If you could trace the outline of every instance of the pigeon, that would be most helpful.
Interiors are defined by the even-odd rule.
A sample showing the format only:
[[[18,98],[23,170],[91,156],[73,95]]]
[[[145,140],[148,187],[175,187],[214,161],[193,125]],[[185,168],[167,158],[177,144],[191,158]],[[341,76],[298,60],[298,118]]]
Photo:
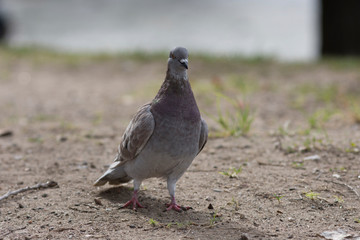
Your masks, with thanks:
[[[204,147],[207,141],[208,135],[208,128],[206,122],[201,116],[187,75],[188,65],[188,52],[186,48],[178,47],[171,51],[168,60],[168,65],[165,79],[160,88],[157,94],[153,100],[139,108],[127,127],[122,137],[115,160],[101,177],[95,181],[94,186],[100,186],[106,184],[115,185],[128,182],[133,180],[134,187],[134,191],[131,199],[122,206],[122,208],[132,206],[133,210],[143,207],[138,200],[138,195],[139,189],[143,180],[156,177],[167,179],[167,187],[172,201],[167,206],[166,210],[174,210],[179,212],[183,210],[191,209],[191,207],[183,207],[177,204],[175,198],[176,183],[188,168],[194,159],[201,151]]]

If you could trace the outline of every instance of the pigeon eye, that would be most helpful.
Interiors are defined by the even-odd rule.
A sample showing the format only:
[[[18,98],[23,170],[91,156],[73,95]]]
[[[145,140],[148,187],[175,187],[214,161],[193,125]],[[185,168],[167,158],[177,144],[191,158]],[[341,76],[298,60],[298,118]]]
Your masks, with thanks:
[[[172,59],[175,59],[175,57],[173,53],[170,54],[172,55],[170,55]]]

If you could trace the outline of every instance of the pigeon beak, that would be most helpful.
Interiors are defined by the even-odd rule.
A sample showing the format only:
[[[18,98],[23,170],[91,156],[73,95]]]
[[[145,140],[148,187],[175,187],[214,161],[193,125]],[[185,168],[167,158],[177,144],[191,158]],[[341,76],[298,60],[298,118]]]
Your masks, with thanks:
[[[181,59],[180,62],[187,70],[188,68],[188,60],[186,59]]]

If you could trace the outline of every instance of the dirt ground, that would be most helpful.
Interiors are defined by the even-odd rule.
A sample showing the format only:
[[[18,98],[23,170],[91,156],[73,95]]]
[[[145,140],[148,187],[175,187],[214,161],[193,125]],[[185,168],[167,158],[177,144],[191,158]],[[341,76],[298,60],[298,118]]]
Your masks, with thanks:
[[[351,61],[347,64],[341,60],[310,64],[282,64],[271,61],[191,57],[189,74],[200,109],[210,128],[211,136],[206,146],[177,184],[177,200],[179,204],[194,208],[185,212],[164,212],[166,203],[170,200],[164,179],[149,179],[143,182],[139,198],[146,208],[136,211],[118,208],[131,197],[132,185],[93,187],[92,183],[104,172],[112,161],[122,134],[137,108],[152,99],[163,80],[166,68],[166,57],[142,58],[131,57],[77,58],[15,53],[5,51],[0,59],[0,136],[0,169],[0,196],[11,191],[51,180],[57,182],[58,187],[26,191],[0,201],[0,239],[258,239],[323,239],[334,239],[329,231],[344,232],[352,239],[360,236],[360,115],[358,102],[360,94],[360,71]],[[214,93],[220,93],[246,102],[254,119],[247,136],[232,136],[216,122],[220,109],[233,115],[238,111]]]

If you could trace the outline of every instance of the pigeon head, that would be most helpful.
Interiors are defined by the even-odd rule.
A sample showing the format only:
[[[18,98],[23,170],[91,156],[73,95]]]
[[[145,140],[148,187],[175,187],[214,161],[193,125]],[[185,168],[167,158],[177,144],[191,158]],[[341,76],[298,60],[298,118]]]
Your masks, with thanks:
[[[187,68],[188,70],[188,52],[186,48],[181,47],[177,47],[171,51],[170,52],[169,56],[168,65],[169,69],[177,71],[186,71]]]

